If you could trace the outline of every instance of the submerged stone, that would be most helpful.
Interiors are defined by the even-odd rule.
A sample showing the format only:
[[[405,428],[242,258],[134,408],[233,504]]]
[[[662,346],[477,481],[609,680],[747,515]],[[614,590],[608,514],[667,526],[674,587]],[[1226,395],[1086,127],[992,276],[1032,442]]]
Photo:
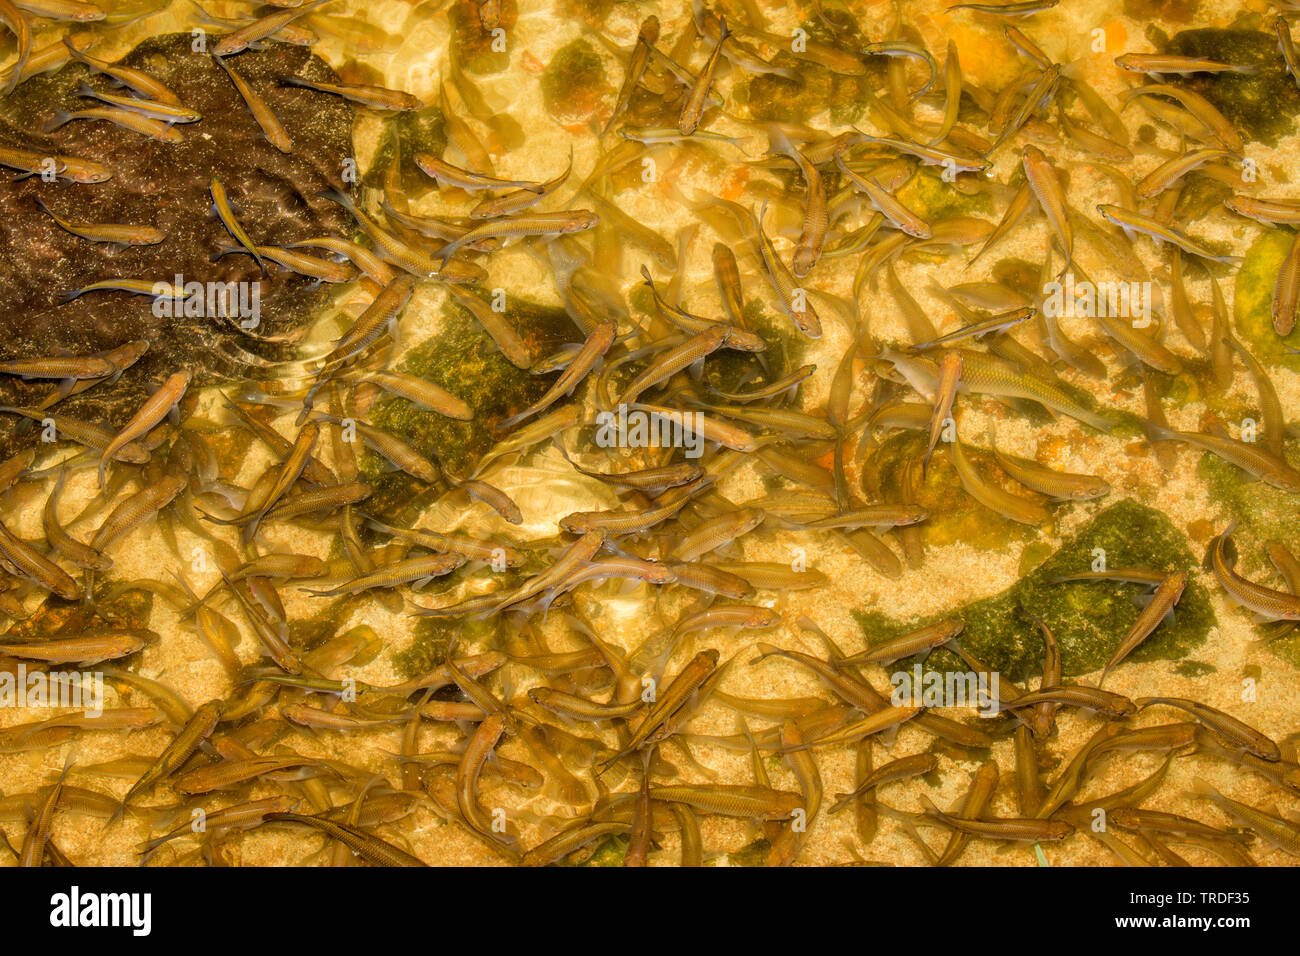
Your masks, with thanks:
[[[579,123],[588,121],[596,114],[607,94],[614,93],[608,82],[602,60],[592,45],[584,39],[578,38],[563,47],[553,55],[541,78],[541,88],[546,109],[561,123]]]
[[[1237,274],[1234,287],[1234,317],[1237,330],[1256,358],[1264,365],[1280,365],[1300,372],[1300,355],[1287,348],[1300,348],[1300,324],[1286,337],[1278,336],[1273,326],[1272,305],[1277,278],[1296,235],[1289,229],[1270,229],[1251,245]]]
[[[1187,77],[1170,76],[1170,81],[1189,88],[1204,96],[1249,138],[1275,146],[1279,138],[1295,130],[1295,116],[1300,109],[1300,91],[1286,70],[1273,31],[1225,29],[1195,29],[1181,32],[1171,37],[1167,52],[1179,55],[1202,57],[1250,68],[1252,72],[1197,73]]]
[[[1041,672],[1044,650],[1040,633],[1021,607],[1043,618],[1054,633],[1061,648],[1064,676],[1073,677],[1101,669],[1141,611],[1137,601],[1145,591],[1143,586],[1115,581],[1052,583],[1054,578],[1088,571],[1103,550],[1107,568],[1137,567],[1161,570],[1195,570],[1199,563],[1183,536],[1164,514],[1132,500],[1123,500],[1098,514],[1043,564],[1002,593],[927,617],[895,622],[876,612],[854,611],[869,646],[939,619],[958,615],[966,621],[961,644],[982,663],[1015,682],[1034,681]],[[1192,576],[1174,613],[1127,660],[1179,659],[1204,642],[1215,619],[1206,588]],[[937,671],[966,671],[968,666],[953,653],[942,649],[931,655],[924,666]],[[909,659],[888,665],[895,670],[909,670],[916,661]]]
[[[207,55],[192,53],[189,33],[146,39],[120,61],[160,80],[203,119],[177,126],[182,143],[161,142],[102,121],[75,120],[49,133],[42,132],[56,110],[73,111],[97,105],[77,94],[81,83],[109,92],[108,81],[77,63],[28,79],[2,104],[0,144],[99,162],[112,170],[112,178],[100,184],[80,184],[29,177],[0,190],[0,285],[7,336],[5,355],[86,354],[113,348],[135,339],[148,339],[150,351],[116,383],[99,385],[59,406],[66,414],[88,420],[122,421],[124,410],[139,405],[148,385],[185,366],[194,370],[197,381],[264,374],[258,357],[274,348],[252,341],[227,318],[156,316],[153,296],[97,291],[64,303],[62,294],[110,278],[162,281],[260,283],[260,336],[280,336],[303,327],[329,294],[308,279],[274,267],[265,278],[249,255],[233,254],[211,261],[233,239],[218,219],[209,217],[211,179],[219,179],[238,208],[239,218],[256,243],[278,246],[324,234],[351,234],[350,220],[339,206],[317,195],[327,187],[341,187],[344,160],[352,155],[353,109],[339,97],[277,84],[281,74],[321,81],[338,80],[327,64],[302,47],[276,43],[229,58],[228,63],[273,109],[295,142],[292,153],[282,154],[267,141],[228,77]],[[167,234],[162,243],[119,250],[66,232],[38,207],[38,198],[62,219],[79,222],[149,224]],[[26,384],[7,378],[0,386],[4,404],[32,404],[51,389],[49,381]]]

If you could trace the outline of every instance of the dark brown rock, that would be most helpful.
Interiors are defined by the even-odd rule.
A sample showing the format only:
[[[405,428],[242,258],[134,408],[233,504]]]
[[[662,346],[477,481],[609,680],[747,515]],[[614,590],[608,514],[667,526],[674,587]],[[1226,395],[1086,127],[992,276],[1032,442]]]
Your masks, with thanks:
[[[258,362],[245,366],[236,356],[268,350],[218,318],[163,318],[154,315],[152,298],[117,292],[93,293],[65,304],[59,294],[107,278],[210,282],[253,281],[261,278],[256,264],[245,254],[210,260],[230,238],[218,219],[209,216],[211,179],[216,176],[226,188],[255,243],[284,244],[327,233],[352,235],[351,218],[318,194],[329,186],[341,186],[344,160],[352,155],[353,108],[337,97],[277,84],[280,74],[335,81],[334,71],[304,48],[278,43],[227,60],[273,109],[295,142],[292,154],[282,154],[268,143],[229,79],[207,54],[193,53],[188,33],[148,39],[121,61],[162,81],[203,119],[180,127],[184,143],[162,143],[103,121],[74,121],[50,133],[42,132],[55,112],[99,105],[76,94],[82,81],[98,90],[120,92],[109,79],[75,63],[25,82],[1,105],[0,144],[95,160],[114,170],[112,180],[92,185],[28,178],[0,189],[0,310],[6,335],[0,355],[98,352],[141,337],[150,341],[150,353],[114,387],[98,386],[61,409],[83,417],[121,421],[120,406],[136,404],[146,385],[181,367],[192,367],[198,382],[260,374]],[[299,328],[326,297],[311,281],[273,267],[261,286],[261,336],[280,336]],[[64,220],[150,224],[167,232],[162,244],[119,250],[66,233],[37,207],[37,196]],[[30,402],[49,389],[51,384],[2,381],[0,400]]]

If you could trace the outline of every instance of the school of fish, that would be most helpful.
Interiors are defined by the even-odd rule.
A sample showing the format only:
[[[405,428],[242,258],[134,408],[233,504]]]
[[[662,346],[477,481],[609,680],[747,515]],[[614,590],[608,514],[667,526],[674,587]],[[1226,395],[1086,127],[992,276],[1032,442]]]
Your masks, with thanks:
[[[1180,217],[1183,184],[1204,175],[1234,186],[1219,216],[1284,228],[1300,222],[1300,203],[1241,180],[1242,135],[1207,99],[1170,79],[1249,66],[1133,48],[1113,58],[1131,84],[1121,103],[1107,100],[1034,24],[1059,2],[956,4],[946,14],[1016,53],[1023,71],[1000,90],[967,80],[956,43],[932,51],[904,33],[905,5],[859,17],[853,3],[814,5],[836,42],[777,34],[759,0],[691,1],[673,15],[591,32],[622,69],[617,98],[581,132],[591,151],[517,159],[491,147],[495,113],[453,59],[438,88],[449,148],[412,156],[441,212],[416,214],[398,187],[360,189],[341,176],[328,197],[353,217],[355,231],[269,247],[239,214],[240,183],[211,179],[212,226],[274,282],[298,276],[364,296],[335,337],[278,381],[198,389],[192,368],[173,369],[131,415],[107,424],[65,413],[85,391],[107,389],[151,348],[144,339],[101,353],[0,359],[0,376],[49,384],[44,401],[0,410],[28,446],[0,464],[1,671],[100,670],[123,704],[0,728],[0,752],[57,751],[65,764],[34,791],[0,795],[0,827],[19,866],[76,865],[58,837],[61,820],[89,817],[94,828],[146,825],[139,862],[224,864],[252,831],[277,830],[331,865],[425,866],[403,823],[430,812],[477,845],[485,860],[528,865],[584,862],[613,845],[623,865],[707,865],[738,849],[749,826],[766,865],[805,863],[820,822],[849,809],[854,823],[839,863],[892,863],[874,844],[885,822],[935,865],[956,864],[972,842],[1043,849],[1064,841],[1094,841],[1121,865],[1187,865],[1187,860],[1283,864],[1300,854],[1298,726],[1266,728],[1202,700],[1104,689],[1176,610],[1193,571],[1164,567],[1087,570],[1060,581],[1123,580],[1150,596],[1099,675],[1068,682],[1052,629],[1023,608],[1044,646],[1042,675],[1028,687],[1001,679],[994,718],[891,699],[884,666],[949,648],[979,672],[955,616],[868,647],[843,645],[815,621],[827,574],[793,562],[746,559],[748,543],[776,539],[843,551],[863,576],[887,580],[930,563],[914,488],[944,458],[966,494],[1001,519],[1050,538],[1059,515],[1119,494],[1108,481],[1000,450],[993,431],[962,426],[991,405],[1009,422],[1035,407],[1079,435],[1107,437],[1118,422],[1119,375],[1142,384],[1140,415],[1152,455],[1217,455],[1248,480],[1300,495],[1283,405],[1266,369],[1236,334],[1218,290],[1242,260]],[[465,309],[509,363],[550,383],[538,399],[491,423],[497,443],[462,473],[365,415],[380,395],[449,421],[475,421],[474,397],[400,368],[402,316],[434,288]],[[84,29],[36,48],[32,30],[104,20],[101,0],[0,0],[0,20],[16,41],[2,90],[73,62],[89,67],[85,109],[51,115],[48,124],[115,123],[126,137],[202,136],[203,119],[151,75],[99,58]],[[327,600],[450,624],[445,657],[407,681],[377,685],[354,675],[386,645],[372,627],[342,627],[307,644],[290,624]],[[276,149],[293,151],[293,135],[240,74],[240,54],[275,42],[311,44],[333,0],[276,0],[243,20],[195,19],[220,33],[208,49]],[[813,67],[839,75],[880,78],[859,129],[819,116],[760,123],[732,99],[741,79],[767,74],[798,81]],[[1241,573],[1229,515],[1206,549],[1205,581],[1278,637],[1300,621],[1299,539],[1266,545],[1282,585]],[[149,663],[161,634],[95,616],[99,604],[130,590],[149,592],[227,673],[226,693],[190,701]],[[20,176],[57,174],[39,209],[85,243],[152,244],[164,238],[149,222],[74,222],[59,213],[59,191],[107,188],[114,172],[93,159],[2,146],[0,164]],[[1259,439],[1169,425],[1151,381],[1194,367],[1223,386],[1242,376],[1258,395]],[[490,298],[490,264],[522,248],[544,267],[572,324],[571,342],[545,356]],[[1154,322],[1099,315],[1096,342],[1069,339],[1044,290],[1083,262],[1117,280],[1154,284]],[[368,506],[374,493],[357,463],[372,452],[432,493],[430,513],[472,513],[493,532],[396,520]],[[500,475],[542,454],[590,491],[590,507],[553,516],[545,536],[523,534],[538,521]],[[1197,817],[1161,810],[1172,765],[1195,755],[1269,789],[1268,807],[1196,779]],[[644,181],[691,222],[671,239],[618,208],[618,174],[657,167],[665,179]],[[384,121],[427,104],[380,85],[281,78],[307,96],[340,97]],[[887,437],[902,430],[926,439],[891,500],[871,500],[860,478]],[[992,276],[998,246],[1038,229],[1043,293],[1029,296]],[[992,197],[994,220],[910,208],[903,187],[919,178],[955,195]],[[592,428],[622,410],[700,446],[592,442]],[[75,752],[86,735],[163,731],[157,751],[88,765]],[[905,286],[905,263],[963,263],[969,281],[936,290],[945,310],[925,309]],[[1300,232],[1273,291],[1275,334],[1291,333],[1300,296]],[[148,579],[117,579],[114,558],[142,534],[175,560]],[[815,695],[746,697],[727,690],[767,671],[813,678]],[[681,154],[726,168],[743,189],[695,189],[667,172]],[[65,295],[155,295],[172,277],[121,275]],[[471,7],[485,35],[505,28],[507,3],[416,3],[415,18]],[[953,761],[976,767],[958,800],[943,808],[901,782],[963,776]],[[597,609],[630,594],[652,609],[635,643]],[[779,371],[777,352],[793,341],[830,353],[830,367]],[[1136,756],[1158,758],[1154,772],[1100,794],[1093,784]],[[1115,190],[1094,200],[1070,189],[1073,164],[1102,168]],[[1179,138],[1175,152],[1135,140],[1129,125],[1138,114]],[[1300,81],[1286,9],[1271,17],[1280,62]],[[218,431],[247,438],[260,471],[218,456]],[[748,773],[719,782],[709,752],[747,757]],[[683,277],[691,246],[708,236],[711,272]],[[706,374],[724,358],[749,370],[736,386]],[[897,308],[888,318],[862,305],[883,282]],[[1197,308],[1183,279],[1208,278],[1214,301]],[[17,634],[17,624],[53,610],[57,629]],[[1061,722],[1084,741],[1049,761]],[[61,505],[74,485],[90,497],[78,512]],[[848,753],[854,779],[828,770]],[[852,296],[827,290],[851,275]]]

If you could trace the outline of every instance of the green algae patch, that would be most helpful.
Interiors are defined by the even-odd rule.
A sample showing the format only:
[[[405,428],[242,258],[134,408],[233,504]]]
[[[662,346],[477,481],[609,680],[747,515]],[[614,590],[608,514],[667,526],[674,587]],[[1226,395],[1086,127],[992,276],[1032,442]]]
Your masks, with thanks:
[[[897,199],[929,222],[956,216],[971,216],[977,213],[991,214],[993,210],[992,198],[988,193],[965,194],[946,182],[938,175],[933,175],[927,172],[919,172],[897,191]]]
[[[767,856],[771,849],[771,843],[765,839],[759,839],[727,855],[726,860],[727,865],[738,867],[759,867],[764,865]]]
[[[430,106],[420,110],[402,112],[384,122],[375,151],[362,181],[366,187],[381,189],[387,185],[386,178],[396,160],[402,184],[414,193],[432,187],[433,181],[415,165],[414,156],[419,153],[441,156],[448,143],[444,113],[438,106]]]
[[[497,423],[528,406],[544,393],[554,378],[533,375],[512,365],[466,309],[449,300],[437,332],[408,352],[398,366],[399,371],[426,378],[467,402],[475,414],[471,421],[449,419],[399,398],[387,398],[376,404],[371,416],[376,427],[396,433],[425,455],[460,476],[470,472],[475,461],[497,442],[493,430]],[[518,330],[533,355],[545,354],[559,344],[579,340],[581,336],[563,310],[544,307],[511,296],[504,318]],[[410,478],[412,488],[424,487]]]
[[[1269,641],[1269,648],[1276,656],[1285,661],[1295,668],[1300,669],[1300,631],[1293,631],[1284,637]]]
[[[1225,510],[1241,523],[1244,534],[1234,535],[1242,546],[1241,565],[1243,571],[1253,572],[1266,566],[1266,559],[1256,553],[1259,549],[1250,545],[1274,539],[1291,544],[1295,541],[1298,513],[1300,502],[1295,494],[1279,489],[1253,478],[1241,469],[1210,453],[1204,453],[1198,467],[1198,477],[1204,481],[1212,498],[1226,506]],[[1295,460],[1300,449],[1296,441],[1288,441],[1285,446],[1289,460]]]
[[[1279,138],[1295,130],[1295,114],[1300,110],[1300,92],[1286,70],[1277,48],[1277,40],[1271,31],[1216,29],[1193,29],[1176,34],[1169,42],[1168,52],[1185,56],[1204,57],[1253,69],[1250,73],[1224,72],[1215,74],[1199,73],[1186,77],[1170,76],[1169,81],[1193,90],[1204,96],[1237,127],[1251,138],[1275,147]]]
[[[1022,608],[1043,618],[1054,633],[1061,648],[1064,675],[1073,677],[1101,669],[1141,611],[1134,599],[1145,592],[1142,586],[1115,581],[1052,583],[1057,577],[1089,571],[1102,548],[1108,568],[1133,567],[1192,571],[1198,563],[1183,536],[1164,514],[1132,500],[1124,500],[1099,513],[1040,567],[1002,593],[926,618],[894,622],[874,612],[853,612],[870,646],[938,619],[959,615],[967,623],[960,642],[981,663],[1013,680],[1023,681],[1040,675],[1044,652],[1041,636]],[[1137,661],[1181,659],[1204,642],[1215,619],[1206,588],[1192,577],[1175,612],[1127,659]],[[931,655],[925,666],[941,671],[965,671],[969,667],[953,653],[942,649]],[[899,661],[889,666],[899,671],[911,668],[913,661]]]
[[[52,597],[46,601],[29,617],[11,622],[5,637],[17,643],[43,640],[97,628],[148,629],[154,603],[154,594],[144,586],[137,587],[127,582],[95,597],[93,604],[84,605]]]
[[[1296,234],[1290,230],[1272,229],[1260,237],[1249,249],[1237,275],[1234,290],[1234,317],[1238,333],[1258,360],[1265,365],[1281,365],[1300,373],[1300,356],[1287,351],[1287,346],[1300,349],[1300,324],[1286,337],[1279,337],[1273,327],[1272,304],[1275,283]]]
[[[619,867],[623,865],[630,842],[630,837],[626,835],[614,835],[599,843],[588,859],[578,865],[588,867]]]
[[[1206,662],[1186,660],[1175,665],[1173,669],[1175,673],[1185,677],[1194,679],[1210,675],[1217,672],[1217,668],[1213,665]]]
[[[459,635],[459,643],[477,646],[487,646],[497,633],[496,625],[491,619],[481,620],[450,621],[438,618],[425,617],[417,618],[413,628],[415,637],[408,649],[392,654],[392,662],[398,673],[408,680],[417,679],[445,662],[448,648],[454,636]]]
[[[541,86],[546,109],[560,123],[581,123],[593,118],[608,93],[613,92],[607,81],[604,65],[599,55],[587,40],[579,38],[572,41],[554,54],[542,75]]]

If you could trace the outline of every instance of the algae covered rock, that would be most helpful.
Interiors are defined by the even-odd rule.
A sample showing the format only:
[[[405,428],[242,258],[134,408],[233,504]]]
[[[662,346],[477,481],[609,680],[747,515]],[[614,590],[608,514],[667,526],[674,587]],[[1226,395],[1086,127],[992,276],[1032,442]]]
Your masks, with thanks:
[[[1181,32],[1171,38],[1167,52],[1187,56],[1204,57],[1249,68],[1251,72],[1198,73],[1185,78],[1171,77],[1172,81],[1192,89],[1205,97],[1249,138],[1274,146],[1280,137],[1295,131],[1295,114],[1300,110],[1300,92],[1286,70],[1272,31],[1225,29],[1194,29]]]
[[[404,355],[397,370],[427,379],[466,401],[475,412],[472,421],[458,421],[432,413],[401,399],[386,399],[375,405],[373,420],[376,427],[396,432],[429,458],[436,459],[458,475],[469,472],[473,463],[496,442],[494,425],[538,399],[554,380],[551,376],[535,376],[512,365],[466,309],[449,300],[436,332]],[[516,330],[534,355],[545,355],[563,342],[581,341],[582,336],[563,310],[544,307],[510,296],[504,317]]]
[[[1205,481],[1212,497],[1227,506],[1225,511],[1241,523],[1243,533],[1234,536],[1242,541],[1241,569],[1252,573],[1265,566],[1265,559],[1253,553],[1259,549],[1250,546],[1271,539],[1281,541],[1293,546],[1297,544],[1297,533],[1300,529],[1300,502],[1295,494],[1273,487],[1251,477],[1241,469],[1212,454],[1205,454],[1198,466],[1198,477]],[[1297,458],[1297,442],[1287,442],[1288,458],[1293,461]],[[1227,523],[1227,519],[1218,523],[1218,531]]]
[[[1265,365],[1281,365],[1300,372],[1300,355],[1288,351],[1288,347],[1300,349],[1300,324],[1286,337],[1278,336],[1273,326],[1272,303],[1275,285],[1284,260],[1295,238],[1295,233],[1287,229],[1271,229],[1252,244],[1237,274],[1234,289],[1234,314],[1236,329],[1257,359]]]
[[[1034,624],[1020,609],[1024,608],[1044,619],[1060,643],[1065,677],[1072,677],[1101,669],[1141,611],[1136,599],[1146,590],[1142,586],[1115,581],[1052,583],[1057,577],[1089,571],[1102,552],[1107,566],[1192,571],[1199,565],[1183,536],[1163,513],[1127,499],[1098,514],[1048,560],[1005,592],[923,619],[896,622],[872,611],[854,612],[869,646],[942,617],[959,616],[967,622],[960,642],[983,664],[1016,681],[1035,679],[1041,671],[1044,644]],[[1172,618],[1166,620],[1128,659],[1132,660],[1179,659],[1204,642],[1215,619],[1206,588],[1192,576]],[[968,666],[950,651],[936,651],[925,663],[935,670],[966,670]],[[911,667],[913,661],[900,661],[891,666],[900,671]]]

